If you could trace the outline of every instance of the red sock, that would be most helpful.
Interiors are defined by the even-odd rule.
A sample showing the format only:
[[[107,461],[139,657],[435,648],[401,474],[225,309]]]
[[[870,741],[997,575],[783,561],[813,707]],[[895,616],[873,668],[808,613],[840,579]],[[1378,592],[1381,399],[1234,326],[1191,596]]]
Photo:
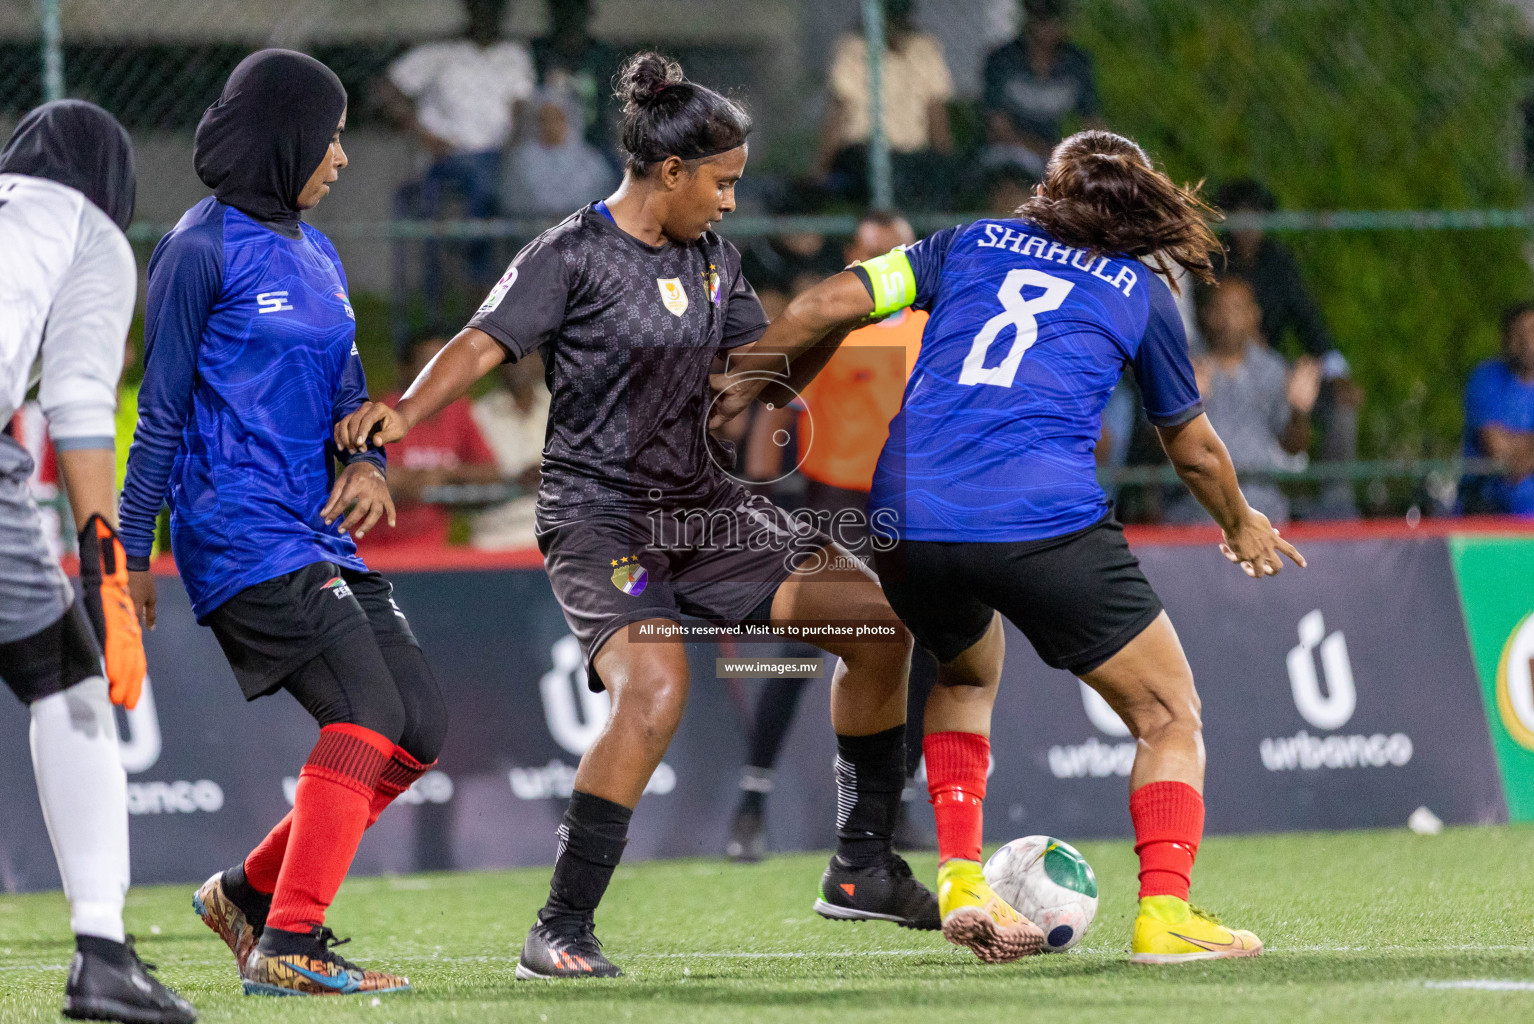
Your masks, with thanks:
[[[245,859],[244,866],[247,882],[258,891],[270,895],[275,890],[290,835],[293,816],[291,810]],[[367,827],[371,827],[389,804],[437,763],[422,765],[401,748],[396,746],[377,783],[370,804]]]
[[[1170,895],[1186,900],[1189,895],[1192,869],[1203,831],[1205,812],[1204,803],[1199,793],[1186,783],[1157,780],[1131,793],[1129,805],[1136,838],[1135,851],[1140,860],[1140,898],[1161,895]]]
[[[990,747],[988,739],[980,734],[949,731],[924,736],[923,747],[929,791],[936,819],[940,863],[955,858],[979,861],[981,857],[983,812]]]
[[[377,782],[396,745],[376,732],[351,723],[326,726],[300,774],[291,819],[289,840],[267,920],[268,927],[301,932],[324,922],[325,913],[346,875],[368,821]]]
[[[246,878],[250,885],[259,892],[270,895],[275,891],[284,856],[288,845],[293,816],[291,810],[268,834],[244,860],[244,869]]]
[[[367,824],[370,828],[378,819],[384,809],[437,763],[422,764],[397,745],[381,773],[371,800]]]

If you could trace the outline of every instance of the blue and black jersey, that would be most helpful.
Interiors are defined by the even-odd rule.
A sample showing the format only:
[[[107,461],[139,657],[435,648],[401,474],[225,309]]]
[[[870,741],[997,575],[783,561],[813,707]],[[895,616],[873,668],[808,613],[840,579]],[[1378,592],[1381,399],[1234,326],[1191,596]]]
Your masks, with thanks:
[[[872,291],[880,314],[908,305],[931,312],[924,341],[877,468],[869,505],[875,531],[909,540],[1006,542],[1044,540],[1082,529],[1106,516],[1110,503],[1097,482],[1094,455],[1104,407],[1126,367],[1135,372],[1151,423],[1166,427],[1194,419],[1202,410],[1181,320],[1168,286],[1139,260],[1098,255],[1060,244],[1035,225],[1017,220],[986,220],[947,230],[857,268]]]
[[[145,375],[139,401],[140,414],[121,502],[121,534],[131,568],[147,568],[158,511],[170,503],[172,551],[199,621],[240,590],[322,560],[363,571],[353,540],[319,518],[334,481],[332,426],[367,399],[365,376],[355,345],[355,320],[340,259],[325,235],[301,223],[292,238],[211,197],[195,205],[157,246],[150,261],[145,332]],[[367,452],[359,457],[383,466],[382,452]]]

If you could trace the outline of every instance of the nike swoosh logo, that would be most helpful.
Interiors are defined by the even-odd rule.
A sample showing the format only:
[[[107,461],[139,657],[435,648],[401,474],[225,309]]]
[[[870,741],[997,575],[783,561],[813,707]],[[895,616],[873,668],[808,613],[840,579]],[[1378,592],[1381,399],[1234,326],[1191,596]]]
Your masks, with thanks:
[[[345,972],[337,976],[325,975],[310,971],[288,961],[287,966],[297,973],[326,988],[339,992],[356,991],[358,987],[355,981]]]
[[[1219,943],[1208,940],[1200,939],[1183,935],[1171,930],[1169,934],[1208,951],[1215,951],[1236,948],[1239,940],[1233,938],[1230,942]]]

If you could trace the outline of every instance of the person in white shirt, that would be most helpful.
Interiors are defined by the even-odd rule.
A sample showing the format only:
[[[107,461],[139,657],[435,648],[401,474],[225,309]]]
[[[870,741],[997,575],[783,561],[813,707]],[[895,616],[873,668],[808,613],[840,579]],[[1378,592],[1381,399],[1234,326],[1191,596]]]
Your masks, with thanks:
[[[928,204],[936,201],[950,175],[946,159],[954,151],[947,104],[955,95],[952,77],[938,38],[915,27],[913,0],[882,0],[886,32],[881,88],[882,126],[889,147],[897,195]],[[867,161],[872,128],[872,94],[869,80],[865,37],[860,31],[847,33],[837,41],[828,75],[828,105],[820,127],[818,149],[813,172],[830,194],[866,205]]]
[[[503,200],[507,214],[563,219],[570,211],[609,194],[617,185],[620,177],[598,149],[587,142],[581,132],[582,109],[576,97],[556,91],[540,92],[531,107],[533,130],[511,150],[503,182]]]
[[[474,403],[472,413],[476,425],[496,456],[497,467],[502,478],[520,484],[523,494],[475,516],[470,539],[474,547],[487,550],[536,547],[535,508],[550,400],[543,378],[544,367],[541,358],[534,355],[499,367],[501,385]]]
[[[424,43],[407,51],[391,65],[380,88],[383,107],[399,127],[416,137],[430,162],[421,177],[403,186],[396,199],[396,214],[408,218],[435,219],[447,213],[450,202],[459,205],[463,217],[487,218],[499,215],[500,154],[518,135],[526,102],[536,88],[536,75],[529,48],[521,41],[503,38],[501,28],[508,6],[507,0],[463,0],[468,25],[461,38]],[[431,326],[438,328],[443,290],[440,246],[428,242],[423,253],[423,290]],[[492,246],[483,240],[464,246],[473,292],[482,293],[493,283]],[[406,341],[406,326],[396,323],[396,344]]]
[[[146,664],[140,628],[127,587],[126,556],[116,530],[114,433],[117,386],[137,290],[135,261],[124,231],[131,217],[136,193],[133,154],[128,134],[105,110],[80,100],[61,100],[41,106],[24,117],[0,154],[0,423],[9,423],[35,382],[79,533],[82,594],[80,600],[50,551],[29,485],[34,459],[9,431],[0,436],[0,677],[29,709],[31,750],[39,796],[67,898],[77,950],[66,983],[63,1013],[70,1018],[189,1024],[197,1017],[189,1003],[157,982],[136,955],[122,923],[129,869],[126,775],[120,760],[113,704],[135,707],[142,691]]]

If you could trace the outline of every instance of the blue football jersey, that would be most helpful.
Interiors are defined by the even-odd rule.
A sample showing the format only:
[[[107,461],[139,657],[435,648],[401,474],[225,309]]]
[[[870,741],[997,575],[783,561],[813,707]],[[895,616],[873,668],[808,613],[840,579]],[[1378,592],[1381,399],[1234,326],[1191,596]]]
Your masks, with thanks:
[[[147,568],[158,511],[169,502],[173,554],[199,621],[239,590],[323,560],[363,571],[353,540],[319,518],[333,482],[332,425],[367,399],[365,377],[354,342],[355,322],[339,257],[324,234],[303,224],[299,238],[288,238],[211,197],[194,206],[157,246],[149,264],[145,340],[145,374],[120,511],[122,538],[131,568]],[[368,452],[364,457],[383,465],[382,453]]]
[[[1181,319],[1169,288],[1148,266],[1134,259],[1097,256],[1059,243],[1034,224],[1017,220],[986,220],[940,232],[865,266],[880,310],[907,304],[930,312],[922,346],[875,474],[869,508],[877,533],[913,540],[1006,542],[1047,539],[1088,527],[1108,513],[1109,502],[1097,481],[1094,455],[1104,409],[1126,366],[1136,375],[1151,423],[1167,427],[1191,420],[1202,412]]]

